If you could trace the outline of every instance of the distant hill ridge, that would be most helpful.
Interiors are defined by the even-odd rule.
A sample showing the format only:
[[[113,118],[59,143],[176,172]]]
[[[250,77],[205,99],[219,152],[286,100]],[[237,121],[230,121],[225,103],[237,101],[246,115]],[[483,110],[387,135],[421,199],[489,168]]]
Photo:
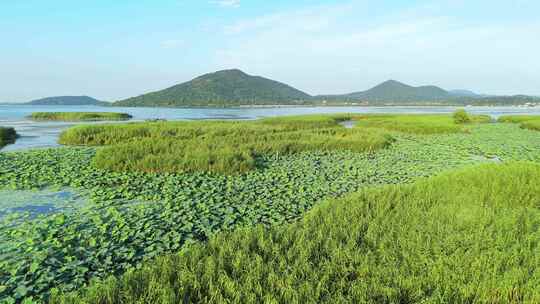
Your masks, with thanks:
[[[449,93],[454,96],[459,97],[482,97],[482,95],[481,95],[469,90],[450,90]]]
[[[482,96],[466,90],[447,91],[437,86],[429,85],[414,87],[395,80],[388,80],[368,90],[338,95],[324,95],[312,96],[286,84],[259,76],[253,76],[236,69],[229,69],[203,75],[186,82],[158,91],[149,93],[115,102],[114,106],[182,107],[191,107],[195,106],[212,107],[244,106],[255,105],[315,105],[319,104],[356,103],[375,105],[448,104],[449,103],[465,104],[471,98],[481,98]],[[506,100],[497,100],[497,103],[504,103]]]
[[[54,97],[50,97],[33,100],[25,104],[32,105],[67,105],[94,105],[99,106],[110,105],[110,103],[98,100],[94,98],[87,96],[56,96]]]
[[[415,87],[393,80],[388,80],[366,91],[351,93],[344,96],[351,98],[368,101],[392,101],[396,102],[401,101],[428,101],[448,99],[451,95],[445,90],[436,86],[423,86]]]
[[[112,104],[114,106],[139,107],[217,107],[291,105],[336,105],[357,104],[375,106],[426,105],[452,105],[456,106],[475,105],[531,105],[540,104],[540,98],[526,95],[503,96],[483,95],[467,90],[452,90],[448,91],[434,85],[413,86],[394,80],[388,80],[368,90],[338,95],[324,95],[312,96],[287,84],[259,76],[253,76],[235,68],[202,75],[186,82],[175,85],[165,89],[118,101]],[[86,96],[59,96],[35,100],[28,103],[33,105],[112,105]]]
[[[114,106],[175,106],[179,107],[188,106],[224,106],[247,105],[273,105],[302,103],[304,101],[312,99],[310,95],[283,83],[258,76],[251,76],[237,69],[219,71],[203,75],[184,83],[179,84],[163,90],[149,93],[115,102]]]

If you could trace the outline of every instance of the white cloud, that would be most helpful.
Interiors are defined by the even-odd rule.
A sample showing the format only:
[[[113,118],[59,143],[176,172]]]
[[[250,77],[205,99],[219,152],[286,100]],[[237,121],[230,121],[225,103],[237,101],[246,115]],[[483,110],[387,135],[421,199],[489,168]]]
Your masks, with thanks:
[[[209,2],[217,5],[221,7],[231,7],[235,8],[240,6],[240,0],[215,0]]]
[[[393,78],[414,84],[436,84],[448,88],[468,88],[493,93],[524,92],[540,84],[531,75],[538,75],[540,64],[535,58],[535,50],[540,49],[540,41],[534,38],[540,36],[540,21],[528,20],[491,23],[467,20],[449,15],[424,8],[413,9],[375,18],[371,16],[369,4],[359,2],[354,4],[341,4],[268,15],[235,22],[225,27],[224,32],[229,38],[229,43],[216,52],[216,66],[243,68],[250,72],[275,78],[292,84],[311,93],[340,93],[364,89],[386,79]],[[522,83],[527,78],[530,82]]]

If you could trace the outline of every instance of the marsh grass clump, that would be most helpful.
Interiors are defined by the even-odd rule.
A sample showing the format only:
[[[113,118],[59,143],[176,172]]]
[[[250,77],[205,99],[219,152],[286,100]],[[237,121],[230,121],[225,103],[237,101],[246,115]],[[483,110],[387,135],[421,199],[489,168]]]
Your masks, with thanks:
[[[68,292],[79,290],[95,279],[133,271],[137,266],[154,263],[156,257],[177,252],[192,242],[206,242],[218,233],[261,225],[267,228],[295,222],[322,200],[336,198],[372,186],[403,184],[474,164],[491,162],[491,156],[497,156],[501,162],[522,161],[540,162],[540,135],[511,124],[469,124],[470,133],[422,135],[392,133],[396,139],[390,148],[368,153],[358,153],[346,150],[311,151],[289,154],[263,156],[265,170],[255,170],[239,175],[210,174],[203,172],[184,174],[100,170],[91,165],[98,148],[67,147],[0,154],[0,189],[18,190],[70,188],[85,194],[91,204],[77,212],[25,221],[13,228],[13,222],[0,223],[0,254],[4,254],[0,260],[0,303],[33,299],[38,302],[48,300],[52,287]],[[433,248],[404,252],[408,258],[423,253],[441,252],[439,244],[421,238],[420,243],[433,244]],[[538,196],[533,190],[525,195],[513,187],[505,187],[517,200],[527,201]],[[521,251],[500,244],[501,254],[521,257]],[[469,210],[458,212],[448,209],[452,216],[466,219],[471,218]],[[458,238],[468,234],[456,231],[455,243],[462,243],[468,251],[468,239]],[[399,236],[400,230],[386,223],[387,233]],[[529,287],[516,284],[516,296]],[[490,181],[490,174],[478,174],[482,181]],[[505,230],[510,239],[514,238],[513,230]],[[498,184],[493,184],[494,193],[500,189]],[[292,255],[289,260],[292,266],[296,260]],[[400,220],[389,216],[388,222]],[[529,182],[538,184],[532,175]],[[381,263],[388,259],[376,256]],[[501,213],[498,220],[503,221],[505,214]],[[447,193],[451,198],[456,192],[451,191]],[[159,302],[150,297],[147,302]],[[487,234],[486,239],[491,240],[493,235]],[[485,209],[474,208],[471,212]],[[462,189],[469,189],[465,183]],[[466,198],[470,192],[463,192]]]
[[[508,123],[518,123],[522,129],[527,129],[536,131],[540,131],[540,115],[513,115],[509,116],[501,116],[498,120],[499,122]]]
[[[469,123],[471,122],[471,118],[467,112],[463,109],[459,109],[454,112],[453,115],[454,122],[457,124],[464,124]]]
[[[112,277],[70,294],[53,293],[50,303],[197,303],[471,303],[535,303],[540,301],[540,262],[537,257],[540,246],[540,211],[537,199],[540,195],[540,165],[531,163],[477,166],[407,185],[397,185],[368,189],[341,199],[327,201],[311,211],[301,221],[285,226],[277,226],[267,229],[261,226],[218,234],[207,242],[188,246],[177,254],[160,257],[138,270],[132,270],[120,277]]]
[[[242,173],[254,169],[260,156],[270,154],[288,154],[306,151],[317,151],[348,150],[356,152],[366,152],[384,148],[392,142],[393,138],[385,132],[372,129],[345,129],[337,123],[350,118],[346,114],[332,116],[305,116],[265,119],[253,122],[237,122],[215,121],[195,122],[141,123],[116,126],[79,126],[63,133],[59,141],[64,144],[89,145],[109,145],[97,151],[94,164],[99,168],[117,171],[172,172],[184,172],[203,171],[230,174]]]
[[[0,127],[0,148],[4,147],[4,146],[9,144],[14,143],[18,136],[14,128],[10,127]]]
[[[356,115],[351,118],[357,122],[356,126],[362,128],[377,128],[392,131],[414,134],[447,134],[467,132],[467,128],[456,122],[452,116],[443,114],[437,115],[414,114],[410,115],[397,114],[385,114],[383,115]],[[490,117],[482,115],[469,115],[471,122],[478,123],[490,122]]]
[[[231,174],[246,172],[255,168],[257,163],[255,158],[267,154],[290,154],[305,151],[317,151],[348,150],[356,152],[364,152],[377,150],[390,144],[392,140],[390,136],[380,132],[361,130],[347,130],[339,128],[283,132],[275,131],[258,131],[233,133],[225,132],[210,133],[206,132],[201,136],[189,138],[174,137],[160,138],[153,137],[138,139],[124,143],[103,148],[97,152],[94,163],[97,167],[117,171],[126,171],[133,170],[149,172],[179,172],[204,171]]]
[[[506,116],[501,116],[498,118],[498,122],[503,123],[519,123],[536,120],[540,120],[540,115],[504,115]]]
[[[246,172],[257,167],[259,156],[271,154],[288,154],[306,151],[322,151],[345,150],[356,152],[370,152],[389,146],[394,140],[390,132],[400,132],[418,134],[446,134],[466,132],[466,128],[455,122],[450,115],[375,115],[335,114],[333,115],[314,115],[268,118],[256,121],[233,122],[227,121],[171,122],[136,123],[110,126],[78,126],[65,131],[60,138],[60,143],[70,145],[108,146],[98,151],[94,163],[99,168],[117,171],[172,172],[186,172],[203,171],[227,174],[234,174]],[[338,123],[351,120],[357,122],[356,128],[346,129]],[[478,116],[471,116],[471,122],[488,122],[490,117]]]
[[[126,113],[104,112],[35,112],[30,115],[30,119],[37,121],[121,121],[128,120],[132,118],[132,116]]]
[[[534,120],[523,122],[521,125],[522,128],[536,131],[540,131],[540,119],[536,120]]]

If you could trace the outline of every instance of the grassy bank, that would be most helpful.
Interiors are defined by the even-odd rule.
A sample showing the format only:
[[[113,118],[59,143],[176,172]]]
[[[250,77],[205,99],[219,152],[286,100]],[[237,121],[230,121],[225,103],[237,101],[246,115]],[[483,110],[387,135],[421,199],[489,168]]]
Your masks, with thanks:
[[[128,120],[132,118],[132,116],[128,114],[124,113],[104,112],[35,112],[30,115],[30,119],[37,121],[119,121]]]
[[[258,164],[257,159],[266,154],[290,154],[305,151],[323,151],[346,150],[357,152],[370,152],[389,146],[393,140],[388,131],[420,134],[439,134],[467,132],[468,126],[456,123],[451,115],[359,115],[343,114],[325,116],[321,115],[272,118],[248,122],[186,122],[129,124],[118,126],[80,126],[64,132],[60,138],[60,143],[71,145],[110,145],[98,151],[94,164],[99,168],[117,171],[172,172],[190,172],[205,171],[229,174],[236,174],[255,169]],[[357,127],[352,129],[343,128],[339,123],[347,120],[357,121]],[[488,121],[486,117],[470,116],[471,123]]]
[[[207,244],[189,246],[176,255],[161,257],[139,270],[132,271],[117,279],[113,278],[86,288],[75,294],[53,296],[51,303],[278,303],[416,303],[425,302],[448,303],[531,303],[540,301],[540,257],[540,211],[537,199],[540,195],[540,165],[524,164],[486,165],[447,174],[410,185],[391,186],[366,190],[339,200],[328,201],[314,209],[301,221],[289,226],[266,229],[259,227],[221,234],[210,239]]]
[[[17,134],[14,128],[8,127],[0,127],[0,148],[1,148],[8,144],[14,143],[17,137]]]

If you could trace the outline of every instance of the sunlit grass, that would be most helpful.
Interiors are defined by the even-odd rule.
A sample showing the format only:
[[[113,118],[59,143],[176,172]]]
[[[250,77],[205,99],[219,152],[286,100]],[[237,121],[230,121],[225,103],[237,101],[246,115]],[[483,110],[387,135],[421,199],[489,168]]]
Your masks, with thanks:
[[[452,133],[467,132],[467,126],[461,123],[456,123],[452,115],[440,114],[442,115],[433,115],[415,114],[411,115],[395,114],[381,114],[379,115],[357,115],[353,116],[353,120],[359,121],[356,126],[362,128],[378,128],[393,131],[416,134],[447,134]],[[489,116],[477,115],[468,115],[471,123],[485,123],[490,122],[491,118]]]
[[[110,145],[98,151],[94,163],[97,167],[116,171],[177,172],[205,171],[232,174],[244,172],[255,168],[257,163],[256,158],[264,154],[286,154],[318,150],[326,151],[337,150],[348,150],[358,152],[373,151],[388,146],[393,140],[391,136],[382,131],[371,129],[347,129],[337,124],[349,116],[313,116],[265,119],[259,121],[239,122],[214,121],[128,124],[119,126],[82,126],[71,129],[63,133],[59,141],[65,144]]]
[[[524,129],[527,129],[536,131],[540,131],[540,115],[516,115],[512,116],[501,116],[498,120],[499,122],[514,123],[519,123],[520,127]]]
[[[96,169],[91,163],[98,148],[59,148],[0,154],[0,188],[22,190],[69,187],[84,192],[91,202],[89,210],[63,216],[49,216],[36,222],[27,220],[18,227],[5,229],[0,234],[0,243],[9,245],[10,250],[5,258],[0,259],[0,300],[47,299],[53,287],[68,291],[79,290],[94,279],[121,274],[161,255],[176,253],[191,242],[206,242],[218,233],[260,225],[270,227],[294,222],[300,219],[323,199],[337,198],[370,186],[407,183],[476,163],[504,163],[517,160],[540,162],[540,137],[537,132],[521,129],[516,124],[469,124],[470,133],[463,133],[422,136],[397,134],[391,148],[369,153],[360,153],[348,151],[316,151],[285,155],[264,155],[261,160],[262,168],[245,174],[228,176],[198,172],[193,174],[147,174],[133,171],[117,172]],[[481,177],[489,182],[490,174]]]
[[[33,112],[30,117],[32,120],[41,121],[113,121],[128,120],[132,118],[132,116],[128,114],[124,113],[104,112]]]
[[[528,121],[536,120],[540,120],[540,115],[504,115],[506,116],[501,116],[498,118],[498,122],[505,123],[520,123]]]
[[[327,201],[313,210],[302,220],[294,224],[267,229],[259,227],[220,234],[206,242],[185,247],[179,254],[161,257],[145,265],[142,269],[130,271],[123,276],[96,283],[73,294],[64,295],[54,294],[51,303],[271,303],[533,303],[540,302],[540,261],[537,256],[540,249],[540,213],[538,199],[540,195],[540,166],[531,162],[500,165],[483,165],[421,181],[411,185],[399,185],[368,189],[341,199]]]
[[[373,151],[389,146],[394,139],[387,133],[397,131],[401,132],[423,134],[451,133],[466,132],[468,126],[456,123],[451,115],[368,115],[336,114],[334,115],[315,115],[269,118],[256,121],[233,122],[221,121],[136,123],[120,125],[98,126],[79,126],[68,130],[61,135],[59,143],[71,145],[105,145],[109,146],[98,151],[94,163],[97,167],[116,171],[179,172],[207,171],[228,174],[242,173],[256,168],[258,156],[265,154],[285,154],[318,150],[324,151],[339,150],[349,150],[355,152],[366,152]],[[357,122],[357,126],[352,129],[345,128],[338,123],[351,120]],[[468,116],[471,122],[487,122],[490,118],[482,116]]]
[[[540,131],[540,120],[536,120],[532,121],[527,121],[522,123],[521,126],[522,128],[531,130]]]

